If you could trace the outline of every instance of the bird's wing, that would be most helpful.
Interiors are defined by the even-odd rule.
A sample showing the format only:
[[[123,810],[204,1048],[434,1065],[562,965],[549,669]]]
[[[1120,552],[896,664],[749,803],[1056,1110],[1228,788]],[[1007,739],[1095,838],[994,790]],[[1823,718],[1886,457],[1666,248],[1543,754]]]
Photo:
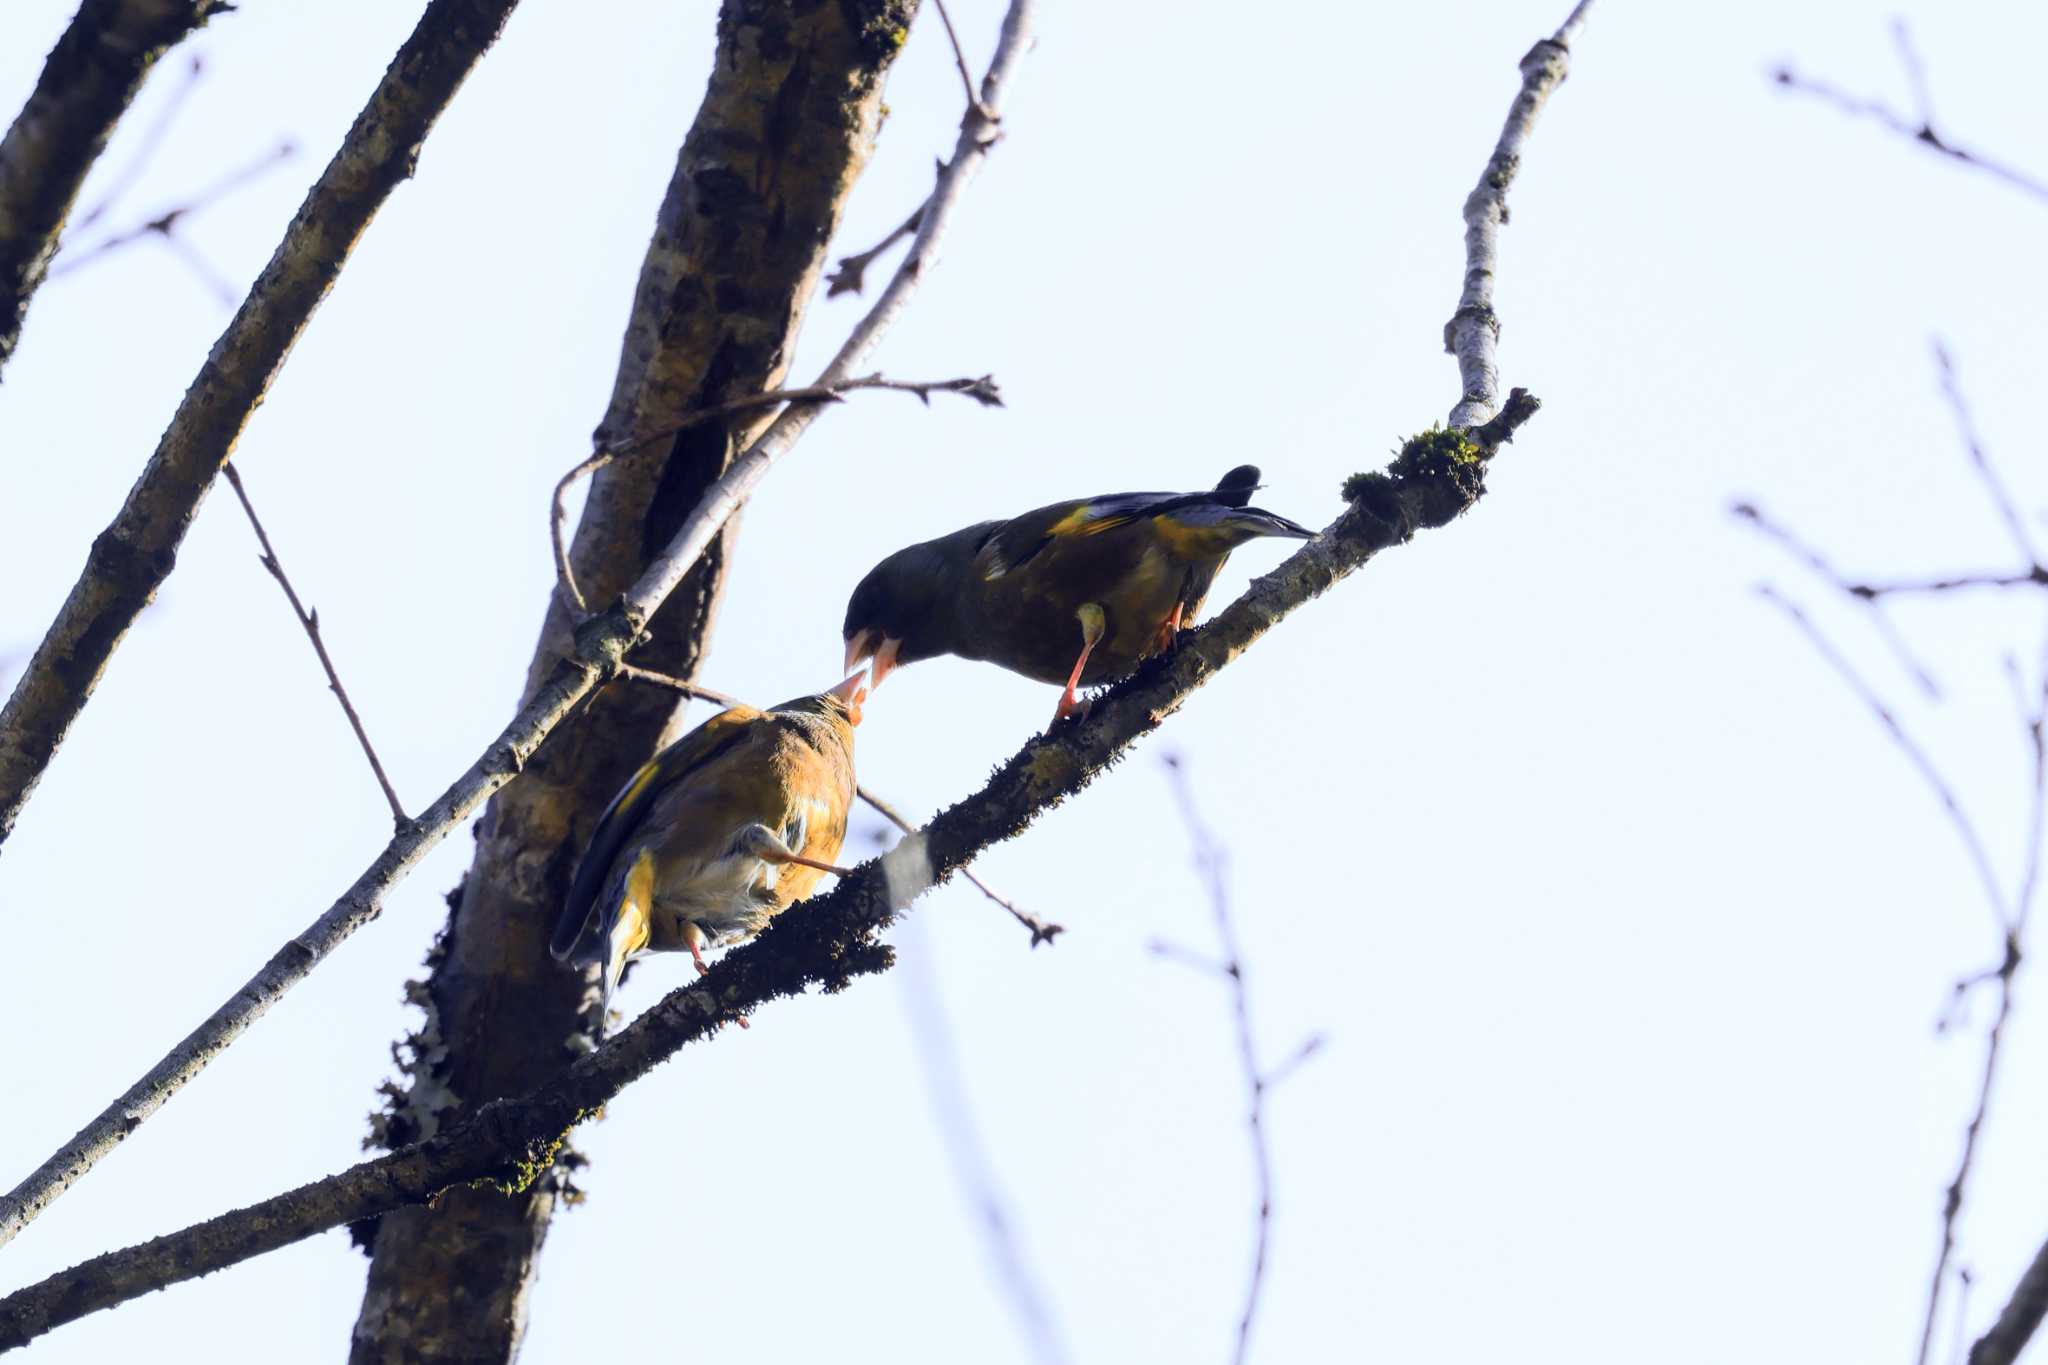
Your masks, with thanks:
[[[996,526],[979,548],[975,559],[982,578],[995,579],[1025,564],[1058,541],[1096,535],[1172,509],[1190,500],[1210,498],[1209,493],[1185,494],[1144,492],[1109,495],[1055,504],[1026,513]]]
[[[557,960],[570,960],[584,941],[594,913],[605,908],[599,904],[611,866],[639,829],[644,818],[660,795],[702,768],[753,740],[762,713],[750,707],[735,706],[706,722],[649,761],[615,797],[597,822],[556,926],[549,950]]]

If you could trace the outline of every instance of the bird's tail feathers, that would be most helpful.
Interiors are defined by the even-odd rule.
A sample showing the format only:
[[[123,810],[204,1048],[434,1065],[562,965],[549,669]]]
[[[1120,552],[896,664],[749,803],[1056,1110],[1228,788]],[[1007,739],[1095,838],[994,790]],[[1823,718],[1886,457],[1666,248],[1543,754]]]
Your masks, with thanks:
[[[1247,464],[1234,468],[1223,476],[1213,491],[1213,497],[1217,502],[1233,507],[1243,508],[1247,505],[1252,494],[1258,489],[1261,472],[1259,466]]]

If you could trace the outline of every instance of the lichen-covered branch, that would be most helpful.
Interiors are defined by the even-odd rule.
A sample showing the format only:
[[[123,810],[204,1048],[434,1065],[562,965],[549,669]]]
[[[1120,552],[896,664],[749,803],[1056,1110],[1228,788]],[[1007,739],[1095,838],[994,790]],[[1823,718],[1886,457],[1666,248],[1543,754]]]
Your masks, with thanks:
[[[63,1322],[333,1228],[423,1201],[450,1186],[485,1180],[523,1189],[547,1170],[567,1129],[676,1052],[768,1002],[819,988],[831,993],[891,966],[893,951],[875,938],[903,909],[988,847],[1013,837],[1097,778],[1275,625],[1385,550],[1452,521],[1481,497],[1491,452],[1453,433],[1436,432],[1413,440],[1387,470],[1351,480],[1352,503],[1333,523],[1204,626],[1182,634],[1174,648],[1096,700],[1085,718],[1029,740],[979,791],[940,813],[923,832],[859,867],[830,891],[778,915],[757,938],[730,951],[705,976],[672,992],[601,1047],[526,1095],[483,1105],[412,1147],[156,1241],[95,1258],[0,1300],[0,1348],[25,1342]],[[1513,409],[1527,419],[1537,405],[1519,390]]]
[[[4,369],[17,344],[30,299],[44,279],[80,187],[158,57],[228,6],[220,0],[86,0],[51,52],[32,93],[0,143],[0,371]]]
[[[1519,63],[1524,82],[1512,105],[1499,140],[1464,208],[1466,266],[1459,303],[1444,332],[1445,349],[1457,359],[1464,395],[1448,419],[1453,427],[1470,428],[1493,418],[1500,397],[1496,351],[1500,323],[1493,304],[1499,229],[1508,219],[1506,193],[1520,167],[1524,147],[1545,102],[1567,75],[1570,46],[1584,22],[1593,0],[1581,0],[1554,35],[1535,44]]]
[[[173,568],[180,544],[202,500],[318,304],[329,291],[369,222],[397,185],[411,175],[420,146],[468,73],[495,39],[518,0],[432,0],[288,227],[278,248],[210,353],[116,517],[93,543],[84,568],[0,713],[0,843],[4,843],[36,783],[91,695],[116,646]]]

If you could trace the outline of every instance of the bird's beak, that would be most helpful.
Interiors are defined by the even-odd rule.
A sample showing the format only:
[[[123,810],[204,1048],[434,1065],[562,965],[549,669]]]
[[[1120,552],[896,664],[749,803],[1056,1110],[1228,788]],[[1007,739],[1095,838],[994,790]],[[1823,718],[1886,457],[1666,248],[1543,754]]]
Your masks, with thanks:
[[[898,666],[898,654],[902,641],[898,638],[885,636],[880,646],[873,654],[871,684],[872,688],[879,688],[884,678]]]
[[[843,671],[850,671],[858,664],[869,658],[873,651],[870,646],[869,641],[874,633],[871,628],[863,628],[845,640],[846,648]]]
[[[862,719],[862,705],[869,691],[866,685],[866,670],[853,674],[829,691],[829,695],[839,700],[847,707],[852,725],[858,726]]]

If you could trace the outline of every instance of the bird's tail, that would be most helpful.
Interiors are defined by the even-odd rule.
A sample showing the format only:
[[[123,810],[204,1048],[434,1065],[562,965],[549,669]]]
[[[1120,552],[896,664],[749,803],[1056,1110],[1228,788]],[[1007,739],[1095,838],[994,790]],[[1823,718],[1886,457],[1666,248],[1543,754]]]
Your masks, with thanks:
[[[650,942],[654,881],[654,859],[651,851],[642,849],[632,861],[614,873],[593,908],[594,912],[571,944],[556,943],[555,956],[585,967],[594,963],[602,968],[602,1007],[607,1010],[628,961]]]
[[[1214,500],[1228,506],[1242,508],[1248,504],[1251,496],[1260,486],[1261,469],[1257,466],[1248,464],[1234,468],[1223,476],[1213,491]]]

